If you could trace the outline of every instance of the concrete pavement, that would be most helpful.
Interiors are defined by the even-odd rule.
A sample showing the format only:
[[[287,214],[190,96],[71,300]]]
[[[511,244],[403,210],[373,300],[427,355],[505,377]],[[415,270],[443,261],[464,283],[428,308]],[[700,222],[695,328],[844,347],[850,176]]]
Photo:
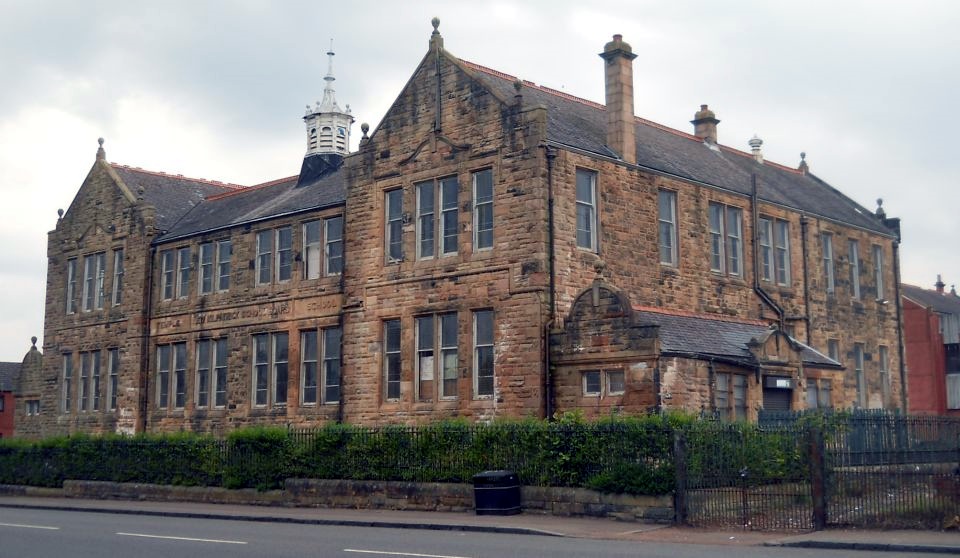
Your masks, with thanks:
[[[527,513],[511,516],[478,516],[471,513],[388,510],[308,508],[119,500],[95,500],[57,497],[0,496],[0,506],[11,508],[78,510],[120,514],[128,514],[328,525],[363,526],[525,534],[565,537],[713,545],[759,545],[883,551],[943,553],[960,555],[960,533],[956,530],[943,532],[931,531],[894,531],[835,529],[805,533],[764,532],[740,530],[716,530],[599,519],[562,517]]]

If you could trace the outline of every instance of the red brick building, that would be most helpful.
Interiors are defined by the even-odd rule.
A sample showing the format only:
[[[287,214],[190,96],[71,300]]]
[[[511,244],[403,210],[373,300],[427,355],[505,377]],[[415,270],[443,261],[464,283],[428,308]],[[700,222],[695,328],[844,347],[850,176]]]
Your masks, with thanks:
[[[19,375],[20,363],[0,362],[0,438],[5,438],[12,437],[14,433],[15,400],[14,385],[15,378]]]
[[[25,436],[76,431],[226,430],[246,424],[310,425],[337,420],[359,423],[415,422],[460,415],[474,420],[545,415],[577,409],[589,414],[681,408],[753,420],[760,408],[904,407],[898,283],[898,221],[863,208],[812,174],[804,161],[796,169],[765,161],[756,137],[749,154],[718,143],[718,118],[705,104],[695,115],[693,134],[675,130],[633,116],[632,48],[617,35],[601,53],[608,92],[604,106],[461,60],[446,50],[436,23],[427,52],[376,130],[364,124],[358,152],[346,153],[353,116],[337,107],[329,74],[323,101],[306,114],[307,150],[299,174],[247,189],[109,164],[102,149],[76,197],[49,237],[44,353],[41,370],[24,378],[23,391],[41,400],[42,414],[17,425]]]
[[[906,284],[902,288],[904,320],[904,335],[907,353],[908,385],[908,410],[913,414],[960,415],[960,299],[954,290],[944,293],[944,285],[938,276],[936,291]]]

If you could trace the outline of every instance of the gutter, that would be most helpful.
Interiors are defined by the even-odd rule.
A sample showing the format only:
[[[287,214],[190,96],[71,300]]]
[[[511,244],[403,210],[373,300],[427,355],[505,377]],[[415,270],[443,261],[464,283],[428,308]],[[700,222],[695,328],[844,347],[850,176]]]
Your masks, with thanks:
[[[800,222],[801,226],[802,271],[803,275],[804,305],[805,337],[807,346],[812,346],[811,341],[811,323],[809,282],[808,261],[808,232],[809,220],[805,214],[801,214]]]
[[[150,375],[150,338],[153,292],[153,281],[156,252],[156,246],[150,246],[146,269],[146,288],[144,292],[142,327],[140,364],[141,386],[139,401],[140,411],[140,423],[139,427],[140,433],[146,433],[148,422]]]

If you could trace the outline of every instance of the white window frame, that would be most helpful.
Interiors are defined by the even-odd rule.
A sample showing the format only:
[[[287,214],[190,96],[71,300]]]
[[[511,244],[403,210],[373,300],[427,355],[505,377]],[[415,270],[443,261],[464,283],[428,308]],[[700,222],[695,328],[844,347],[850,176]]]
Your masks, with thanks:
[[[493,250],[495,217],[494,208],[494,185],[492,169],[484,169],[472,173],[473,215],[473,251]],[[485,192],[481,193],[481,189],[489,188],[489,194]],[[489,220],[482,218],[481,214],[489,215]]]
[[[197,363],[195,377],[194,402],[197,408],[216,409],[223,409],[226,404],[226,376],[228,352],[227,347],[227,340],[224,336],[220,338],[207,338],[197,341],[195,347]],[[201,396],[201,371],[206,371],[206,399]],[[223,400],[218,402],[218,396],[223,392]],[[224,388],[222,392],[218,389],[222,384]],[[202,358],[205,351],[207,359]]]
[[[275,275],[274,280],[279,284],[287,283],[292,279],[293,273],[293,232],[291,226],[283,226],[275,229],[274,240],[275,238]]]
[[[82,310],[86,312],[103,309],[103,289],[105,258],[105,253],[101,252],[84,256],[84,268],[82,300]]]
[[[78,386],[78,395],[77,408],[78,412],[85,412],[89,410],[88,408],[90,396],[90,377],[91,371],[90,362],[90,352],[80,352],[80,376]]]
[[[455,255],[459,252],[459,185],[456,175],[420,182],[415,184],[417,211],[416,230],[418,259],[422,260]],[[448,235],[446,226],[451,219],[453,224],[453,235]],[[425,199],[429,199],[432,207],[425,207],[422,203]],[[452,197],[449,189],[449,185],[453,188]],[[430,194],[428,198],[423,195]]]
[[[876,244],[872,246],[875,274],[876,298],[879,302],[885,300],[885,289],[883,267],[884,269],[884,255],[883,246]]]
[[[759,243],[761,279],[768,282],[772,282],[774,277],[773,236],[773,223],[772,219],[762,216],[758,218],[758,235]]]
[[[883,345],[878,345],[878,359],[879,377],[881,385],[881,389],[884,405],[886,406],[890,399],[890,389],[889,352],[888,347]]]
[[[198,295],[210,294],[214,291],[215,269],[215,256],[216,248],[213,242],[200,243],[198,250],[198,265],[199,269],[198,278]]]
[[[324,227],[323,231],[324,251],[324,272],[325,276],[337,276],[342,274],[344,262],[344,219],[342,215],[336,215],[324,219],[323,222]],[[334,227],[334,223],[339,223],[339,227]],[[333,265],[335,261],[339,264]]]
[[[71,412],[73,379],[73,369],[72,352],[62,353],[63,364],[62,365],[60,408],[62,414],[67,414]]]
[[[176,271],[176,293],[175,295],[177,299],[184,299],[189,297],[189,287],[192,263],[191,260],[191,249],[189,246],[181,247],[176,250],[176,258],[177,262]]]
[[[339,404],[340,400],[341,379],[342,367],[341,348],[342,330],[338,325],[331,327],[301,331],[301,373],[300,384],[301,388],[300,403],[304,406],[311,406]],[[312,365],[315,384],[308,386],[306,382],[308,365]],[[307,336],[313,336],[313,351],[308,350],[309,345],[306,341]],[[307,394],[312,395],[308,401]],[[337,382],[333,383],[334,375]]]
[[[773,222],[773,254],[774,272],[776,283],[781,286],[789,287],[791,283],[791,268],[790,243],[789,222],[785,220],[775,219]]]
[[[160,292],[162,300],[172,300],[174,296],[175,274],[174,268],[175,266],[175,255],[173,249],[168,249],[160,252]]]
[[[839,339],[832,338],[827,340],[827,353],[829,357],[837,362],[841,362],[841,356],[840,352]]]
[[[385,401],[398,401],[401,397],[402,357],[402,325],[399,318],[383,320],[383,351],[384,355],[383,364],[384,397]],[[392,339],[391,330],[392,325],[396,325],[396,339]]]
[[[88,409],[95,412],[100,410],[101,367],[101,350],[95,350],[89,352],[92,364],[90,379],[90,387],[89,394]]]
[[[600,398],[603,390],[602,385],[602,371],[598,369],[591,369],[581,371],[582,396],[587,397],[595,397]],[[591,386],[595,383],[595,389]],[[590,379],[594,379],[593,383]]]
[[[743,277],[744,271],[743,248],[743,210],[739,207],[728,205],[718,202],[708,202],[708,218],[711,242],[711,254],[710,267],[712,272],[737,277]]]
[[[287,332],[281,332],[262,333],[253,335],[252,342],[253,357],[251,361],[252,368],[251,377],[251,392],[254,396],[250,399],[254,408],[282,407],[287,405],[288,397],[289,369],[289,336]],[[267,343],[267,361],[258,361],[257,346],[258,339],[265,339]],[[258,381],[262,374],[266,374],[266,391],[263,404],[258,401]]]
[[[113,307],[122,304],[123,284],[124,276],[125,272],[124,267],[124,248],[119,248],[113,250],[113,270],[112,293],[111,299]]]
[[[459,333],[458,315],[455,311],[415,317],[415,332],[416,354],[415,365],[417,401],[432,401],[436,397],[443,400],[456,399],[458,392],[457,384],[459,365],[458,343]],[[432,381],[430,393],[422,393],[422,382]],[[425,339],[422,325],[429,323],[431,331]],[[444,327],[445,323],[453,325],[452,336],[447,336],[447,331]],[[452,380],[452,386],[448,389],[447,380]]]
[[[835,278],[834,253],[833,246],[833,234],[826,231],[821,234],[821,244],[823,261],[825,276],[825,289],[826,293],[831,294],[835,292],[835,287],[836,283]]]
[[[321,231],[322,221],[318,219],[302,223],[303,261],[303,278],[307,280],[318,279],[322,273],[322,236]]]
[[[401,187],[384,191],[384,251],[386,263],[395,263],[403,261],[404,257],[403,244],[402,240],[404,215],[403,210],[403,192]]]
[[[225,292],[229,290],[231,279],[232,239],[224,239],[216,242],[217,247],[216,270],[216,288],[217,292]]]
[[[76,292],[77,282],[77,257],[67,259],[66,301],[66,314],[74,314],[77,310]]]
[[[660,264],[677,267],[679,261],[677,239],[677,203],[678,195],[676,191],[662,189],[658,191],[658,235]],[[664,215],[664,209],[668,211],[668,215]]]
[[[866,408],[868,402],[866,381],[864,367],[864,343],[854,343],[854,366],[856,393],[856,402],[858,407],[862,408]]]
[[[746,420],[748,416],[747,402],[749,395],[749,383],[746,375],[727,372],[717,372],[714,377],[714,407],[721,420]]]
[[[859,242],[851,238],[848,243],[849,264],[851,293],[851,297],[855,300],[861,300],[860,276]]]
[[[597,205],[597,172],[592,170],[577,168],[576,173],[575,193],[576,207],[576,232],[575,237],[576,245],[580,249],[598,252],[598,231],[599,225]],[[586,186],[589,194],[589,200],[581,195],[581,185]],[[581,179],[590,181],[585,184],[581,184]]]
[[[31,400],[26,400],[26,416],[40,416],[40,401],[36,399]]]
[[[120,364],[119,353],[119,348],[108,348],[108,368],[107,399],[107,410],[114,411],[117,409],[117,404],[119,384],[119,368]]]
[[[256,287],[270,284],[274,276],[274,259],[273,255],[274,247],[274,238],[275,234],[273,229],[259,230],[256,235],[255,282]]]
[[[495,315],[492,309],[474,310],[472,331],[473,339],[473,391],[475,399],[492,398],[496,393]],[[489,389],[481,385],[481,372],[487,372],[481,370],[482,355],[489,352],[489,363],[490,367],[489,374],[484,373],[483,378],[490,377],[490,384]],[[490,339],[480,337],[480,320],[489,319]]]

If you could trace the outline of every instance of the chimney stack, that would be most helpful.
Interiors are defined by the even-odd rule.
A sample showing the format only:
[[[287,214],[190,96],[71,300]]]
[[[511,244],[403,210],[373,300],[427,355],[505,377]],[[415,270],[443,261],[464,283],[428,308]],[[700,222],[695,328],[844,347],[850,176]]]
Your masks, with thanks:
[[[940,294],[944,294],[944,290],[945,284],[942,280],[941,274],[937,274],[937,281],[935,284],[936,291]]]
[[[615,34],[611,42],[607,43],[601,56],[605,61],[605,81],[607,124],[607,146],[621,157],[624,161],[632,164],[636,164],[636,145],[632,62],[636,57],[630,45],[623,41],[621,34]]]
[[[690,122],[694,125],[694,134],[706,142],[718,144],[717,133],[717,125],[720,121],[715,117],[715,113],[709,109],[707,104],[702,104],[699,111],[695,113],[695,119]]]

